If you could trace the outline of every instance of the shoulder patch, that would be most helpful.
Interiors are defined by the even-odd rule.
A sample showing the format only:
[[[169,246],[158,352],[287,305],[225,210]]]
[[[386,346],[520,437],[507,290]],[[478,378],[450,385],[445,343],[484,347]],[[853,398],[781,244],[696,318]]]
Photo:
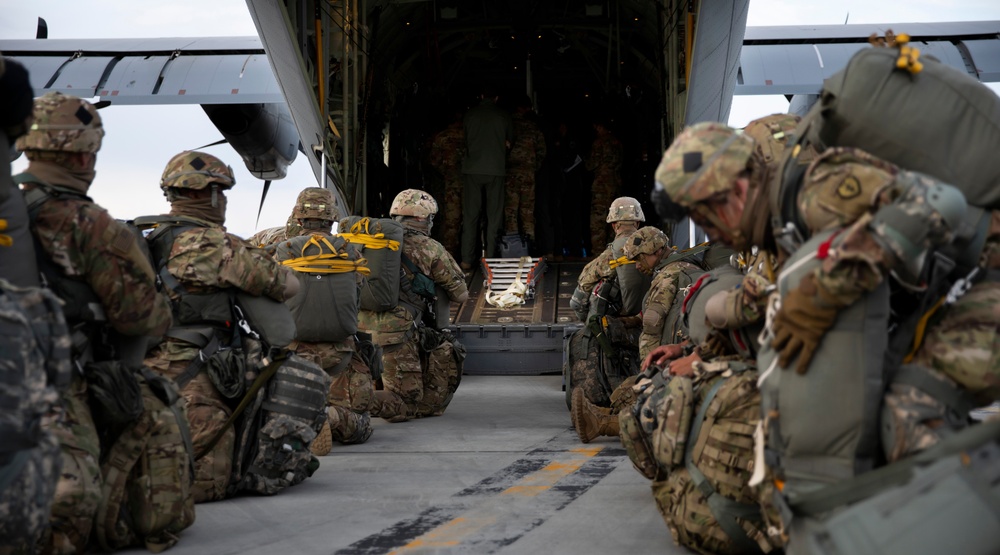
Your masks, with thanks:
[[[128,254],[135,239],[135,235],[127,228],[121,227],[117,232],[110,244],[110,248],[115,253],[124,256]]]
[[[858,180],[853,176],[849,176],[837,187],[836,192],[839,197],[843,199],[851,199],[856,197],[861,194],[862,188]]]

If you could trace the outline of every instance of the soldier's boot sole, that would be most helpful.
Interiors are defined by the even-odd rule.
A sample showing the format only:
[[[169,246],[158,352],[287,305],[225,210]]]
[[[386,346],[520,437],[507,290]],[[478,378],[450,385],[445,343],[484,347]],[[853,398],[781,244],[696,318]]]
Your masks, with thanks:
[[[317,436],[310,445],[310,452],[316,456],[324,456],[330,453],[332,449],[333,440],[330,426],[328,421],[324,423],[322,428]]]

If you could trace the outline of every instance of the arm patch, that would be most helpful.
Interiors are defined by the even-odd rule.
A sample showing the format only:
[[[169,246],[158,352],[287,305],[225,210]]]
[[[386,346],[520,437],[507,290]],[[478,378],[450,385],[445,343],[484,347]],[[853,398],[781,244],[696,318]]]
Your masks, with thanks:
[[[110,247],[113,253],[123,256],[128,255],[135,240],[135,235],[128,229],[122,226],[117,232],[110,243]]]

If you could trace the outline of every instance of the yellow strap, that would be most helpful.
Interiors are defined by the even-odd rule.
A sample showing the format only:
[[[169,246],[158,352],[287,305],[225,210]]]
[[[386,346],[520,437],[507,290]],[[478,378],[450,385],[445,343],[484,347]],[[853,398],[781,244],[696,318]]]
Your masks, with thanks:
[[[909,353],[903,359],[903,363],[910,363],[921,346],[929,320],[944,303],[947,297],[941,297],[919,320],[915,330],[913,346]]]
[[[309,273],[330,274],[356,272],[366,275],[370,274],[366,259],[348,260],[349,255],[345,252],[338,253],[336,248],[332,245],[326,237],[319,235],[312,235],[302,248],[300,257],[282,261],[282,264],[298,272]],[[315,246],[320,251],[316,254],[307,256],[306,251],[310,246]],[[323,249],[324,244],[330,252],[324,253]]]
[[[6,234],[0,234],[0,247],[11,247],[13,244],[13,240],[11,236]]]
[[[623,256],[616,259],[611,260],[609,263],[609,268],[614,269],[620,266],[624,266],[630,264],[635,264],[635,260],[629,260],[627,257]]]
[[[896,64],[896,68],[906,70],[913,74],[919,73],[923,69],[923,65],[919,60],[920,50],[909,45],[909,36],[906,34],[901,34],[896,36],[896,43],[899,48],[900,55],[897,59]]]

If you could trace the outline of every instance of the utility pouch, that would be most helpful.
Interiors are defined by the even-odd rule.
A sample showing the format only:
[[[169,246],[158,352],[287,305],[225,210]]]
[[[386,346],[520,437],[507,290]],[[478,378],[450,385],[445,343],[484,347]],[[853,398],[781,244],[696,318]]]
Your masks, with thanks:
[[[381,377],[383,371],[382,346],[373,342],[371,334],[365,333],[359,331],[356,335],[356,350],[370,370],[373,382],[378,381]]]
[[[143,402],[139,384],[132,370],[125,367],[120,361],[110,360],[111,361],[93,362],[86,364],[84,370],[95,421],[100,424],[99,429],[117,428],[135,420],[143,411]]]
[[[181,296],[175,303],[174,313],[177,317],[175,324],[182,325],[211,323],[225,325],[232,321],[232,314],[228,296],[223,293],[189,294]]]
[[[270,348],[283,348],[290,344],[295,337],[296,328],[292,314],[285,304],[269,297],[252,295],[239,291],[235,294],[233,314],[237,319],[237,324],[244,333],[260,339]]]

